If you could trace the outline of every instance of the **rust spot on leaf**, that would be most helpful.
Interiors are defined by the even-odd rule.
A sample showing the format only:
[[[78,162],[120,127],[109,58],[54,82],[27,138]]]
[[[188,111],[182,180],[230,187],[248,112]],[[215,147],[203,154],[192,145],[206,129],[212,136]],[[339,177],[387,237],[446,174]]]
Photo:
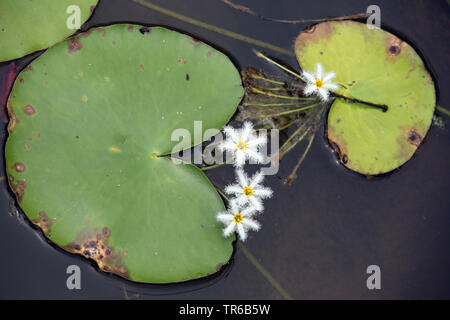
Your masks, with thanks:
[[[338,138],[333,135],[334,129],[332,126],[328,126],[327,133],[328,138],[330,145],[334,150],[335,151],[339,161],[340,162],[345,165],[347,164],[349,160],[348,156],[346,152],[345,142]]]
[[[14,129],[16,125],[17,120],[16,116],[12,110],[10,102],[8,100],[7,105],[7,110],[9,117],[10,121],[9,121],[7,129],[9,134],[11,134]]]
[[[26,182],[20,180],[16,182],[18,183],[14,183],[14,177],[10,175],[9,176],[9,182],[11,189],[16,196],[18,202],[20,203],[22,200],[26,186]]]
[[[196,39],[191,37],[190,40],[191,43],[196,47],[197,47],[202,44],[202,42]]]
[[[218,272],[228,263],[226,262],[224,263],[219,263],[216,267],[216,271]]]
[[[301,32],[297,37],[295,43],[295,51],[297,52],[305,47],[310,40],[316,42],[320,40],[328,38],[332,32],[332,23],[328,22],[324,22],[326,23],[321,23],[310,27]],[[345,23],[344,21],[340,23]]]
[[[78,38],[74,37],[68,47],[68,53],[71,54],[74,52],[82,49],[82,45]]]
[[[16,162],[13,166],[13,169],[17,171],[18,172],[24,172],[25,170],[26,169],[24,164],[20,162]]]
[[[30,115],[36,114],[35,113],[35,109],[30,105],[28,104],[24,106],[23,109],[25,113],[25,114]]]
[[[417,147],[419,146],[423,138],[422,137],[418,132],[413,129],[412,129],[407,132],[407,141],[411,144]]]
[[[128,26],[127,30],[130,32],[134,31],[133,30],[133,25],[129,25],[131,26]]]
[[[32,222],[36,225],[40,227],[44,234],[48,236],[50,234],[52,223],[53,225],[53,219],[50,219],[45,212],[46,211],[40,211],[39,214],[39,218],[32,220]]]
[[[23,72],[32,71],[33,71],[33,68],[31,64],[27,66],[23,69]]]
[[[90,11],[93,12],[95,10],[96,6],[97,5],[91,5],[90,7]]]
[[[401,40],[395,36],[391,35],[392,36],[388,37],[386,46],[386,50],[388,57],[396,57],[400,55],[402,51],[406,44]]]
[[[176,61],[181,64],[186,64],[186,61],[184,59],[180,58]]]
[[[65,249],[70,252],[82,255],[87,258],[94,260],[100,269],[106,272],[114,273],[125,278],[129,279],[129,275],[127,270],[124,265],[122,260],[127,256],[123,250],[113,248],[108,245],[108,240],[111,234],[111,231],[108,227],[104,227],[100,233],[97,232],[97,228],[84,230],[78,234],[75,241],[68,245]]]
[[[141,27],[139,30],[142,35],[149,34],[151,33],[151,28],[147,27]]]

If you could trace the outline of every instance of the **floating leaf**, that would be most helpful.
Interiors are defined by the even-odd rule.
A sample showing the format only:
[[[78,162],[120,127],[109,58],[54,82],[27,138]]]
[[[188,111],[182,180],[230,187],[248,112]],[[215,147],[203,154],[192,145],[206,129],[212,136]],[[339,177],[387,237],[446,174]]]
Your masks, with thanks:
[[[80,24],[84,23],[90,16],[98,1],[94,0],[40,0],[36,1],[24,0],[0,0],[0,43],[2,44],[0,52],[0,61],[5,61],[19,58],[36,51],[44,49],[64,39],[74,33],[77,29],[72,29],[73,23],[77,22],[79,11],[79,20]],[[67,23],[69,20],[69,28]]]
[[[337,74],[336,81],[346,86],[337,93],[358,99],[388,105],[390,109],[384,114],[381,110],[339,99],[335,100],[328,114],[327,133],[330,144],[335,148],[342,163],[352,170],[368,175],[381,174],[397,168],[410,159],[424,138],[431,124],[435,103],[435,91],[434,84],[421,59],[410,45],[391,34],[380,29],[371,30],[364,24],[350,21],[320,23],[300,33],[295,44],[296,56],[303,70],[314,71],[316,62],[321,62],[326,71],[334,70]]]
[[[8,105],[11,119],[9,126],[10,135],[6,144],[6,159],[9,182],[22,209],[30,219],[41,228],[48,238],[64,249],[94,259],[102,270],[109,271],[138,282],[165,283],[195,279],[215,272],[231,257],[233,237],[223,238],[220,223],[215,220],[217,212],[225,210],[222,200],[201,170],[190,164],[175,165],[169,158],[160,156],[170,153],[180,142],[171,140],[171,133],[178,128],[186,128],[194,138],[194,120],[202,120],[203,132],[209,128],[222,128],[234,113],[243,95],[240,75],[227,57],[211,47],[180,33],[158,27],[150,28],[133,25],[116,25],[95,29],[58,44],[46,51],[19,75],[11,93]],[[211,138],[207,134],[202,140]]]

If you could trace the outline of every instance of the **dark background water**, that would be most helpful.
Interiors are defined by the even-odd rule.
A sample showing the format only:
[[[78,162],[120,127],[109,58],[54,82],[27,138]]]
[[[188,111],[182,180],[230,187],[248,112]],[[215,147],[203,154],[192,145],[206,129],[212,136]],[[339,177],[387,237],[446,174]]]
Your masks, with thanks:
[[[300,145],[283,159],[278,176],[268,177],[266,182],[277,195],[266,202],[266,212],[261,216],[262,230],[252,234],[244,245],[294,299],[349,299],[450,298],[450,212],[449,189],[450,134],[447,126],[443,128],[433,125],[414,158],[395,172],[370,180],[346,169],[338,164],[324,137],[322,127],[291,188],[282,181],[290,172],[304,148]],[[88,260],[62,251],[46,243],[20,215],[10,215],[14,203],[6,183],[2,180],[0,196],[0,298],[29,299],[275,299],[283,298],[255,268],[238,248],[231,264],[219,276],[177,285],[160,286],[136,284],[97,271]],[[436,81],[439,106],[450,107],[450,92],[446,90],[450,81],[449,58],[450,9],[446,1],[392,0],[305,1],[235,0],[240,4],[248,6],[266,16],[285,19],[318,18],[365,12],[368,5],[377,4],[381,9],[382,26],[411,43],[423,57]],[[165,15],[126,0],[101,0],[90,21],[81,28],[124,21],[145,24],[162,25],[184,31],[214,45],[228,54],[240,68],[251,66],[277,75],[277,70],[254,56],[251,49],[256,47]],[[187,16],[291,50],[297,34],[310,24],[294,25],[263,21],[230,8],[217,0],[151,0],[156,4]],[[66,287],[66,267],[72,264],[80,265],[82,275],[82,289],[69,291]],[[366,267],[373,264],[379,265],[382,272],[382,290],[368,290],[366,286]],[[211,179],[219,184],[229,183],[233,176],[232,168],[224,167],[207,172]],[[294,57],[265,50],[271,55],[296,68],[298,63]],[[0,65],[0,77],[5,74],[8,64]],[[17,61],[22,66],[34,56]],[[7,136],[4,128],[3,141]]]

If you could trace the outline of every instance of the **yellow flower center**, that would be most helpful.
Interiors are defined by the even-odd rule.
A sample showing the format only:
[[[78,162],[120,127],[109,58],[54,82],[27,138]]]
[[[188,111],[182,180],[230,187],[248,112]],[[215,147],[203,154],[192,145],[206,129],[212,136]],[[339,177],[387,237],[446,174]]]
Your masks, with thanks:
[[[247,149],[247,143],[241,140],[242,141],[239,141],[236,145],[236,146],[239,150],[244,151]]]
[[[324,84],[322,80],[321,79],[317,79],[315,83],[315,86],[318,88],[320,88],[324,86]]]
[[[243,189],[243,194],[248,197],[252,196],[254,192],[252,188],[248,186],[244,188]]]
[[[239,213],[236,213],[233,218],[233,219],[236,224],[240,224],[243,220],[243,216]]]

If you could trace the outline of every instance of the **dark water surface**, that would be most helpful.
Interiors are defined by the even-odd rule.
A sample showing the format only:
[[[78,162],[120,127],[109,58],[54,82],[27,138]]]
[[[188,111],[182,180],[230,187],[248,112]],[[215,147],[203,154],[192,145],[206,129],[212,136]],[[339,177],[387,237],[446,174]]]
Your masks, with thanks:
[[[322,127],[291,188],[281,180],[289,174],[305,146],[299,146],[282,160],[279,175],[266,178],[266,182],[277,195],[266,202],[266,212],[261,216],[262,230],[252,234],[244,245],[294,299],[335,298],[343,299],[356,298],[370,299],[391,298],[450,298],[450,182],[450,135],[448,127],[432,126],[425,140],[412,160],[395,172],[369,180],[340,166],[325,140]],[[283,298],[255,268],[238,248],[231,264],[218,276],[177,285],[160,286],[136,284],[97,271],[88,260],[65,252],[47,244],[20,215],[10,215],[14,202],[8,190],[6,181],[2,181],[0,196],[0,298],[51,299],[279,299]],[[377,4],[381,9],[382,27],[410,42],[423,57],[436,81],[439,106],[450,107],[449,33],[450,11],[446,1],[369,0],[334,1],[268,0],[234,1],[250,7],[266,16],[286,19],[319,18],[365,12],[368,5]],[[102,0],[91,19],[83,28],[120,22],[162,25],[181,30],[212,44],[228,54],[239,68],[255,67],[277,75],[277,70],[254,56],[251,49],[256,47],[173,18],[126,0]],[[297,34],[309,24],[296,25],[267,22],[232,9],[217,0],[151,0],[156,4],[187,16],[291,50]],[[82,289],[69,291],[66,287],[66,267],[72,264],[80,265],[82,274]],[[366,267],[373,264],[380,265],[382,272],[382,289],[370,291],[366,286]],[[208,172],[209,177],[219,184],[229,183],[234,176],[232,167],[224,167]],[[298,61],[293,57],[266,50],[271,55],[296,68]],[[0,65],[0,77],[6,73],[8,64]],[[23,67],[30,57],[25,57],[16,63]],[[6,125],[1,139],[6,139]]]

